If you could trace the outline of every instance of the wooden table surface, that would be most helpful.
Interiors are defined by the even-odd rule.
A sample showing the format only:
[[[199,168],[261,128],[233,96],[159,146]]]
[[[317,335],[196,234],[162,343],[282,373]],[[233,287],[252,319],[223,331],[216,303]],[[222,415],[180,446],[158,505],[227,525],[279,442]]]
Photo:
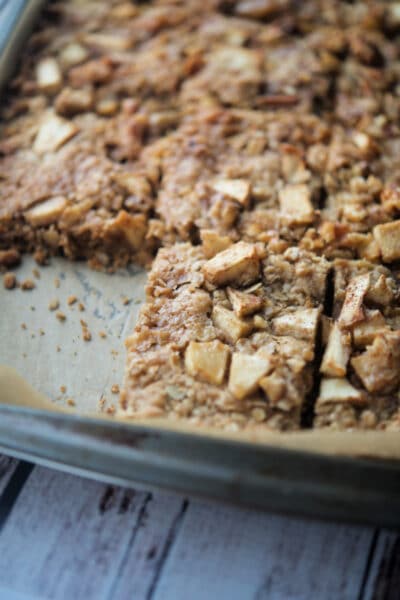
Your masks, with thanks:
[[[154,494],[111,486],[2,457],[0,461],[0,600],[61,599],[112,600],[203,600],[209,599],[250,600],[357,600],[378,599],[397,600],[400,596],[400,534],[368,527],[290,518],[161,493]]]
[[[0,600],[92,600],[138,600],[147,599],[168,600],[254,600],[333,600],[400,599],[400,534],[368,527],[290,518],[161,493],[155,494],[110,486],[0,456]],[[92,272],[83,265],[54,260],[50,266],[40,269],[40,280],[32,274],[35,264],[28,257],[16,272],[20,281],[28,277],[36,281],[36,289],[6,291],[0,285],[0,362],[14,367],[34,386],[58,403],[65,404],[72,397],[82,409],[96,409],[101,396],[110,404],[117,398],[111,392],[112,385],[121,381],[124,360],[123,339],[132,328],[143,293],[143,273],[133,278],[126,274],[110,276]],[[56,298],[66,316],[66,322],[60,322],[49,308],[49,301]],[[81,319],[85,320],[92,335],[90,343],[82,339]],[[67,300],[73,294],[79,300],[70,306]],[[79,311],[78,302],[84,303],[85,311]],[[107,338],[100,337],[99,332],[105,330]]]

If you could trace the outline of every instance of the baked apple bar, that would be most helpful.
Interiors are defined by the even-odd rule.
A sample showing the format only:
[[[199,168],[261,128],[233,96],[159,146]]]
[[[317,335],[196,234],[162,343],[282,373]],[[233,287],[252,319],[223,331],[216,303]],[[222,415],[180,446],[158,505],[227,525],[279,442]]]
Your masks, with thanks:
[[[326,344],[320,368],[321,382],[315,409],[315,426],[337,429],[369,428],[388,429],[400,427],[400,402],[399,397],[400,375],[400,291],[398,273],[387,268],[364,260],[356,261],[339,259],[334,262],[334,290],[332,319],[325,326],[325,338]]]
[[[127,341],[128,356],[124,389],[121,395],[120,415],[139,418],[161,416],[171,419],[183,419],[193,424],[218,426],[226,429],[267,428],[283,430],[299,428],[308,395],[312,389],[316,339],[320,324],[329,264],[326,260],[291,246],[281,254],[275,253],[264,244],[255,244],[239,241],[207,258],[202,247],[182,243],[160,250],[148,278],[147,300],[133,334]]]

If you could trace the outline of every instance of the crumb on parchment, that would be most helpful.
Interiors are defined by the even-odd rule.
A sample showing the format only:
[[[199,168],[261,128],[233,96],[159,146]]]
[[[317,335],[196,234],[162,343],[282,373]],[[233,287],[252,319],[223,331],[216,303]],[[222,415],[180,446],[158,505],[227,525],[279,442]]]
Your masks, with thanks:
[[[60,322],[64,322],[66,319],[66,315],[61,311],[57,311],[56,313],[56,317]]]
[[[28,278],[21,282],[21,289],[24,291],[28,291],[33,290],[36,286],[35,282],[31,279]]]
[[[48,307],[50,311],[53,311],[58,309],[60,305],[59,301],[58,299],[54,299],[50,301]]]
[[[17,280],[16,275],[12,272],[6,272],[3,277],[3,284],[5,289],[10,290],[14,289],[15,288],[17,284]]]

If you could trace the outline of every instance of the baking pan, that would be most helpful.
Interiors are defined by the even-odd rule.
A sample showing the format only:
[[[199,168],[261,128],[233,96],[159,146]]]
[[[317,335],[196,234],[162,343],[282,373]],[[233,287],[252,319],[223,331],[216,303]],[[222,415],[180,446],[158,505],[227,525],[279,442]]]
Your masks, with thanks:
[[[187,427],[156,422],[142,424],[121,422],[96,414],[98,397],[92,393],[96,383],[108,389],[112,380],[120,381],[124,359],[122,351],[113,363],[108,354],[113,345],[121,351],[123,338],[131,328],[143,291],[144,274],[134,269],[111,276],[91,271],[86,265],[69,263],[58,258],[43,272],[40,283],[30,296],[19,290],[11,292],[0,289],[0,362],[17,368],[34,386],[57,402],[51,403],[28,387],[13,370],[0,367],[0,450],[17,457],[110,481],[138,486],[168,488],[181,493],[199,495],[256,507],[291,513],[392,526],[400,526],[400,437],[397,433],[315,434],[309,432],[281,435],[241,435],[191,431]],[[2,83],[10,75],[17,62],[22,41],[31,29],[42,2],[0,2],[1,34],[0,38]],[[57,295],[76,293],[85,300],[90,328],[102,325],[110,334],[102,347],[98,341],[91,346],[73,352],[73,343],[79,336],[78,315],[68,320],[68,329],[58,329],[45,305],[55,291],[51,286],[55,275],[63,281]],[[56,398],[55,388],[63,383],[62,373],[73,373],[68,382],[78,410],[68,409],[68,402]],[[132,307],[126,313],[118,303],[118,296],[133,290]],[[31,275],[33,264],[29,257],[21,268],[19,275]],[[54,350],[67,334],[71,339],[60,355]],[[39,324],[51,323],[50,329],[39,335]],[[26,332],[20,329],[23,319]]]

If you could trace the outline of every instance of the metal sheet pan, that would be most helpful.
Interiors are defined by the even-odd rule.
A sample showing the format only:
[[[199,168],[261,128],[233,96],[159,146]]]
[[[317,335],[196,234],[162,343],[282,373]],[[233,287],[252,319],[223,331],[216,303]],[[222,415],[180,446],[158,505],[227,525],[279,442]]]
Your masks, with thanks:
[[[380,452],[381,459],[337,455],[340,444],[336,444],[336,452],[325,448],[327,456],[318,451],[318,444],[301,444],[294,438],[293,449],[278,447],[277,440],[250,440],[213,436],[150,424],[127,424],[82,415],[96,410],[97,397],[90,392],[101,374],[89,370],[96,352],[96,366],[104,364],[102,371],[111,371],[110,361],[100,346],[91,347],[84,356],[58,356],[49,345],[66,334],[52,325],[50,334],[40,341],[30,333],[29,341],[12,332],[21,328],[17,316],[28,301],[21,291],[11,300],[8,292],[0,290],[0,304],[4,309],[1,325],[2,344],[0,361],[19,368],[35,386],[54,399],[55,383],[61,384],[60,374],[64,370],[75,372],[70,381],[81,414],[57,413],[52,407],[32,408],[39,405],[33,391],[21,388],[22,383],[9,372],[0,381],[0,391],[6,404],[0,406],[0,450],[18,457],[106,480],[149,487],[164,487],[188,494],[197,494],[252,506],[287,512],[396,526],[400,525],[400,462],[396,460],[382,460],[386,456],[400,456],[400,443],[397,451],[397,437],[391,437],[392,450]],[[62,265],[61,261],[55,261],[42,278],[40,285],[41,302],[30,321],[32,327],[50,318],[46,307],[42,308],[44,298],[49,299],[50,282],[58,273],[64,277],[70,294],[74,285],[79,286],[89,305],[94,292],[92,327],[98,319],[110,324],[110,340],[124,336],[137,309],[130,311],[129,318],[109,299],[99,296],[98,288],[106,284],[113,294],[123,293],[126,287],[136,287],[137,299],[141,294],[144,275],[134,271],[122,274],[107,285],[104,275],[92,272],[85,266]],[[22,40],[29,33],[42,1],[19,1],[0,4],[0,18],[8,18],[2,25],[0,38],[2,77],[9,76],[17,60]],[[379,440],[366,438],[364,454],[375,454]],[[116,362],[114,381],[120,378],[123,359],[121,352]],[[18,339],[29,346],[28,358],[18,351]],[[12,381],[13,398],[7,397],[5,378]],[[32,264],[28,259],[22,267],[22,273],[31,274]],[[110,383],[110,375],[101,373],[103,389]],[[68,328],[68,335],[72,336],[74,328],[73,322]],[[24,398],[29,406],[16,406]],[[30,361],[30,369],[25,368],[26,360]]]

